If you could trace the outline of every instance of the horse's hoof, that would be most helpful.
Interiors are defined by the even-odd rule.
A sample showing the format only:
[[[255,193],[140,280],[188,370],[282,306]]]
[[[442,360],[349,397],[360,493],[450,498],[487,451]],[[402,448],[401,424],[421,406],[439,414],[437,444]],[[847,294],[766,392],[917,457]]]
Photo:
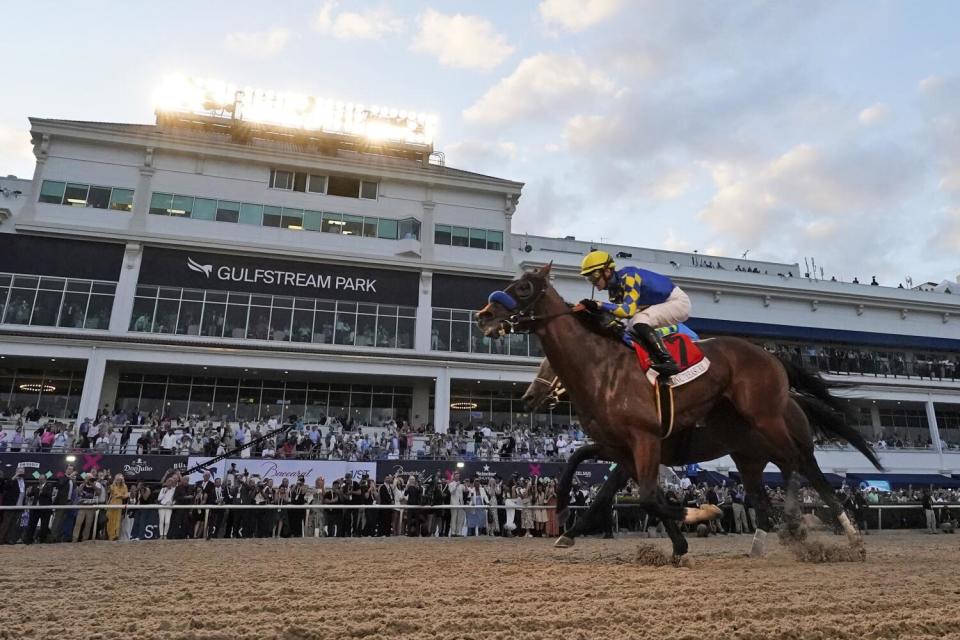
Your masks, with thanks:
[[[679,568],[690,569],[694,568],[695,564],[692,558],[688,555],[673,555],[672,558],[672,562],[674,567]]]
[[[554,546],[556,548],[569,548],[574,546],[575,540],[566,536],[561,536],[555,541]]]
[[[762,557],[764,552],[767,533],[761,529],[757,529],[754,536],[750,556],[754,558]]]

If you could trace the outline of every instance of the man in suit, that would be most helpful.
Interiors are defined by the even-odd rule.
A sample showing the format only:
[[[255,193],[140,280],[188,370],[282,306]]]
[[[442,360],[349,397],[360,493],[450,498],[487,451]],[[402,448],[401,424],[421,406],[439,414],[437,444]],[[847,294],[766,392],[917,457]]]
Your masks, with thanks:
[[[206,533],[207,538],[223,536],[223,527],[225,512],[224,510],[214,510],[210,512],[208,520],[208,529]],[[222,485],[221,479],[217,478],[212,484],[211,491],[208,497],[206,504],[221,505],[226,504],[226,493],[225,489]]]
[[[75,467],[72,465],[67,465],[65,475],[58,480],[56,493],[54,499],[54,505],[63,507],[55,510],[53,521],[51,528],[51,540],[54,542],[61,542],[63,538],[65,523],[66,518],[70,511],[67,505],[72,505],[75,501],[77,493],[77,485]],[[68,535],[72,535],[72,530]]]
[[[256,535],[257,525],[257,514],[256,510],[248,509],[237,511],[237,517],[241,518],[242,536],[245,538],[251,538]],[[255,479],[252,475],[240,488],[240,504],[245,505],[254,505],[258,492],[257,484]]]
[[[379,489],[379,504],[384,505],[394,505],[393,484],[393,477],[388,475]],[[379,512],[379,527],[378,536],[390,536],[392,525],[392,510],[382,509]]]
[[[229,538],[237,538],[241,537],[242,511],[230,509],[224,512],[223,520],[224,524],[222,537]],[[242,477],[238,475],[233,475],[232,480],[228,479],[226,483],[223,487],[224,497],[224,504],[231,505],[241,505],[240,496]]]
[[[49,525],[52,511],[33,509],[30,513],[27,527],[23,540],[25,544],[32,544],[39,523],[40,527],[39,541],[43,542],[47,540],[50,532]],[[44,506],[51,506],[53,502],[53,496],[56,486],[54,482],[47,482],[47,475],[41,474],[38,477],[38,484],[28,489],[28,497],[33,505]]]
[[[18,466],[13,477],[5,482],[2,493],[2,505],[7,506],[21,506],[25,504],[26,498],[26,483],[24,477],[24,470],[22,466]],[[21,510],[3,510],[0,514],[0,544],[15,544],[20,537],[20,528]]]
[[[290,492],[290,504],[295,505],[306,505],[307,489],[305,482],[305,477],[301,475],[298,478],[296,483],[292,488]],[[291,533],[291,537],[303,537],[303,528],[306,510],[302,509],[289,511],[289,518]]]

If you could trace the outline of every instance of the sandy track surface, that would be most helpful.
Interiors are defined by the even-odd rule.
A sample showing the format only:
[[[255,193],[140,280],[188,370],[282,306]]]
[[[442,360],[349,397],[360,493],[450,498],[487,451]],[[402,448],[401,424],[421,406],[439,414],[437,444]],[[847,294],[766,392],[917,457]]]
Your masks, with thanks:
[[[299,640],[336,638],[501,639],[725,638],[852,639],[907,638],[960,638],[960,536],[889,533],[867,537],[868,560],[864,563],[801,564],[771,536],[765,559],[747,559],[750,536],[691,539],[692,570],[638,564],[638,552],[648,542],[667,552],[668,541],[628,537],[610,541],[583,539],[571,550],[554,550],[547,539],[406,539],[199,541],[104,543],[0,548],[3,605],[0,609],[0,638],[14,640],[58,638],[143,640],[152,639],[270,639]],[[818,533],[823,542],[839,545],[842,539]]]

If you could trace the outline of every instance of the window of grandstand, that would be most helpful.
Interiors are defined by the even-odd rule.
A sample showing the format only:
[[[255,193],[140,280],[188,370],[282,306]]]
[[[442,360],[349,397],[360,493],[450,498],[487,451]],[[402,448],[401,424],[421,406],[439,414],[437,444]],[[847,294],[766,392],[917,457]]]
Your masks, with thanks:
[[[432,312],[431,343],[431,350],[517,356],[542,357],[543,353],[536,336],[529,334],[511,334],[498,339],[491,339],[483,335],[473,318],[475,312],[468,310],[434,308]]]
[[[41,186],[39,202],[44,203],[77,207],[105,209],[128,212],[132,210],[134,190],[121,188],[44,180]]]
[[[498,427],[521,425],[527,426],[540,425],[568,425],[578,420],[570,402],[565,400],[560,402],[551,410],[543,408],[532,414],[525,409],[522,399],[524,388],[519,387],[506,390],[482,390],[472,389],[468,386],[457,383],[451,386],[450,397],[451,401],[450,424],[466,427],[479,424],[491,424]],[[432,412],[435,405],[434,397],[431,393],[429,406]]]
[[[443,224],[435,224],[434,244],[474,248],[503,251],[503,231],[454,226]]]
[[[816,369],[824,372],[845,375],[858,375],[876,377],[912,377],[942,380],[960,380],[960,355],[953,353],[938,353],[883,349],[852,345],[826,345],[763,341],[759,341],[766,350],[786,358],[799,365]]]
[[[0,312],[4,324],[47,326],[108,330],[116,283],[86,280],[11,274],[0,274]]]
[[[378,195],[378,182],[343,176],[330,176],[311,174],[305,171],[294,171],[279,169],[271,169],[268,183],[270,188],[284,190],[365,199],[376,200]]]
[[[58,418],[75,418],[79,407],[81,393],[85,375],[84,371],[60,371],[16,368],[4,369],[0,368],[0,406],[12,413],[26,414],[30,409],[38,409],[42,415]]]
[[[384,304],[364,303],[176,288],[140,285],[137,289],[129,330],[139,332],[307,343],[406,349],[414,348],[416,308]]]
[[[121,412],[181,416],[189,415],[226,417],[231,420],[258,420],[280,415],[301,417],[307,422],[320,420],[325,416],[352,419],[359,424],[377,425],[387,420],[409,419],[412,402],[412,387],[385,385],[341,384],[295,381],[280,379],[150,375],[127,373],[121,375],[117,390],[117,404]]]
[[[267,205],[210,199],[167,193],[153,193],[149,210],[151,214],[282,228],[297,231],[302,230],[385,239],[420,239],[420,222],[414,218],[394,219]]]

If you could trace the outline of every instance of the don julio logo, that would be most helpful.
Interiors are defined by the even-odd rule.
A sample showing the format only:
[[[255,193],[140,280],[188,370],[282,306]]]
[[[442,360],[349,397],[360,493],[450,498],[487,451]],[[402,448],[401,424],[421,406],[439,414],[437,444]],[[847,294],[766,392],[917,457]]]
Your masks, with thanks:
[[[153,467],[141,458],[138,458],[131,463],[124,465],[124,471],[125,475],[136,475],[145,472],[153,471]]]
[[[198,272],[202,273],[208,278],[209,278],[213,268],[213,264],[202,265],[197,262],[191,258],[187,256],[187,265],[189,269]]]

